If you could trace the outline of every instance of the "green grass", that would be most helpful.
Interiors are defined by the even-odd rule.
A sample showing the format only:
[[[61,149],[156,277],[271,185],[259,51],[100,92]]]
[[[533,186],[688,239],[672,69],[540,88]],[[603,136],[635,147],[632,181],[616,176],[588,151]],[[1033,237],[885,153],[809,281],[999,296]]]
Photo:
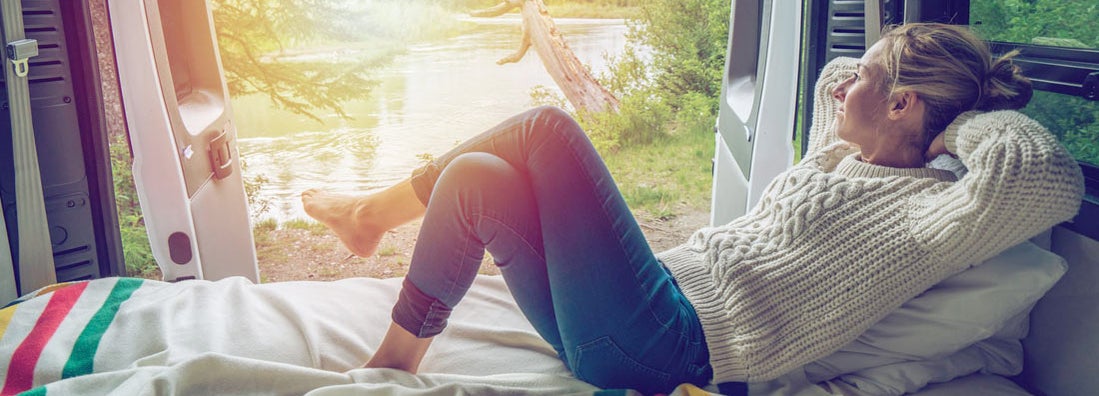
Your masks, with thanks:
[[[314,235],[325,235],[329,230],[322,224],[311,220],[295,219],[291,219],[281,223],[281,227],[285,229],[299,229],[308,231]]]
[[[257,258],[264,258],[260,261],[274,261],[287,260],[288,257],[284,250],[278,245],[279,241],[276,241],[271,233],[278,228],[278,222],[273,219],[267,219],[253,224],[252,228],[254,243],[256,250]],[[266,277],[261,272],[261,281]]]
[[[380,247],[377,252],[378,256],[385,257],[392,256],[397,254],[397,247],[392,245],[386,245]]]
[[[253,234],[263,233],[267,233],[273,231],[278,228],[278,224],[277,220],[273,219],[265,219],[260,221],[253,224]]]
[[[626,146],[615,152],[602,154],[606,163],[631,209],[644,211],[659,218],[669,218],[688,210],[708,210],[710,204],[712,163],[714,148],[712,131],[697,127],[668,137],[660,138],[651,144]]]

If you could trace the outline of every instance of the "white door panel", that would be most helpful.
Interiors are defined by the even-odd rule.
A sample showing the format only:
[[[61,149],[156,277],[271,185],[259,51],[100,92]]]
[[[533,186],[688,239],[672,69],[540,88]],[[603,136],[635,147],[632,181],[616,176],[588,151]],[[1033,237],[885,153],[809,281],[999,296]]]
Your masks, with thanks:
[[[231,112],[209,9],[206,1],[150,0],[110,0],[108,4],[112,23],[121,90],[134,157],[133,173],[152,250],[165,280],[200,279],[218,279],[230,276],[244,276],[257,283],[258,273],[254,247],[236,146],[236,132],[231,120]]]
[[[764,188],[778,174],[792,165],[794,156],[792,142],[795,119],[802,11],[799,3],[789,2],[737,0],[733,3],[730,18],[730,37],[718,119],[711,221],[714,225],[726,223],[742,215],[758,201]]]

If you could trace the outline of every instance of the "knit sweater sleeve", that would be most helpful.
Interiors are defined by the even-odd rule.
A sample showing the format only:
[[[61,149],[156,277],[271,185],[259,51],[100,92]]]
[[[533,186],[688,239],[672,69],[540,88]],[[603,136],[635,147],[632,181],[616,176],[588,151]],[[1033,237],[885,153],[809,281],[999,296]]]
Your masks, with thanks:
[[[1077,213],[1084,191],[1083,176],[1077,163],[1047,130],[1035,121],[1016,111],[997,111],[985,113],[968,112],[961,115],[947,128],[945,138],[948,149],[959,157],[970,172],[956,183],[939,185],[914,197],[911,215],[914,237],[946,262],[954,263],[961,267],[982,261],[1038,233],[1072,217]]]
[[[809,155],[816,153],[833,143],[839,141],[835,131],[836,112],[838,103],[832,96],[832,90],[838,85],[851,76],[857,69],[857,59],[846,57],[838,57],[828,63],[821,72],[815,87],[814,96],[812,122],[810,127],[808,151]]]

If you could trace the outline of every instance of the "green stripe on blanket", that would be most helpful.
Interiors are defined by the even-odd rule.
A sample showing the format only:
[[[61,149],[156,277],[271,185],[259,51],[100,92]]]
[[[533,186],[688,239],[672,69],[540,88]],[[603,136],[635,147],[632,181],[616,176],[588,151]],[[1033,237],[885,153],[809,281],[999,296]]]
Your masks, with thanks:
[[[46,386],[39,386],[41,387],[34,388],[30,390],[18,394],[18,396],[47,396],[47,390]]]
[[[31,331],[18,344],[10,358],[10,362],[7,368],[5,382],[2,389],[0,395],[12,395],[32,388],[35,368],[43,352],[52,338],[75,304],[79,301],[87,287],[88,283],[77,283],[62,288],[50,294],[47,304],[35,322]]]
[[[0,345],[4,352],[0,354],[0,395],[22,394],[45,395],[46,388],[40,385],[92,373],[97,352],[107,331],[115,320],[124,302],[129,300],[137,290],[149,283],[141,279],[125,278],[107,278],[95,280],[50,285],[20,298],[15,305],[0,309]]]
[[[128,299],[143,283],[143,279],[129,278],[120,278],[104,303],[89,321],[77,339],[69,359],[66,363],[62,372],[63,379],[92,373],[94,358],[101,339],[117,313],[121,304]]]

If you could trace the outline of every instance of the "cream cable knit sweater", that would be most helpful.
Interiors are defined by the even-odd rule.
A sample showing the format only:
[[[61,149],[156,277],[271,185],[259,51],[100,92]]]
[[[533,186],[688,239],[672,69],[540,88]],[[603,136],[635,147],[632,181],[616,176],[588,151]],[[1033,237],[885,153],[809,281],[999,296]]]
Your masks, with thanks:
[[[688,242],[659,255],[697,311],[705,332],[716,383],[735,381],[766,381],[840,349],[898,306],[942,280],[1075,215],[1083,193],[1083,178],[1075,161],[1047,130],[1018,112],[965,113],[948,128],[947,146],[970,169],[967,175],[956,182],[953,173],[930,168],[898,169],[859,162],[856,149],[836,138],[832,129],[836,104],[829,91],[853,71],[855,59],[837,59],[825,67],[817,86],[810,153],[802,162],[774,179],[755,208],[727,225],[699,230]]]

